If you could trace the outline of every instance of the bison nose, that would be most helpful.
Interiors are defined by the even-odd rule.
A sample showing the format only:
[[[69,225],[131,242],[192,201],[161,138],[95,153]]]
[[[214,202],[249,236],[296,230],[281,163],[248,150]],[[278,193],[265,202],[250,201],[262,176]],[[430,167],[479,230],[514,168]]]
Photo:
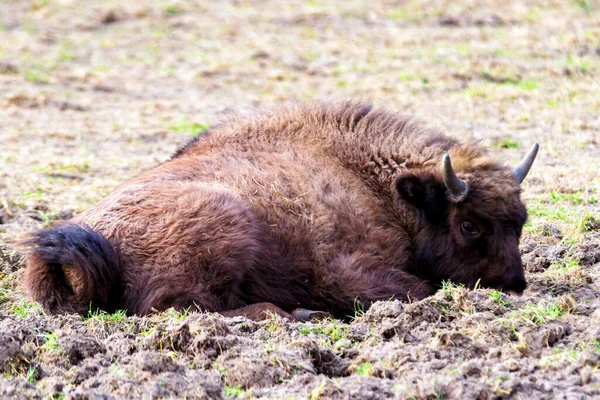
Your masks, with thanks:
[[[527,283],[524,277],[517,277],[504,286],[503,288],[505,292],[513,294],[522,295],[523,292],[527,286]]]

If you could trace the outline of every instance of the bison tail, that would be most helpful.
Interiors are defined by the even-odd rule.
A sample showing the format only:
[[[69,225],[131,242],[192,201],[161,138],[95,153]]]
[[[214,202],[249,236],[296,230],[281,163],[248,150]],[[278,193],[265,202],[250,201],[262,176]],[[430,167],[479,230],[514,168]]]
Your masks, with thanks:
[[[116,310],[120,303],[123,271],[119,252],[104,236],[87,226],[70,223],[63,223],[38,232],[24,244],[30,248],[26,256],[24,279],[24,286],[29,295],[43,306],[46,311],[53,314],[60,313],[76,313],[84,315],[93,308],[112,312]]]

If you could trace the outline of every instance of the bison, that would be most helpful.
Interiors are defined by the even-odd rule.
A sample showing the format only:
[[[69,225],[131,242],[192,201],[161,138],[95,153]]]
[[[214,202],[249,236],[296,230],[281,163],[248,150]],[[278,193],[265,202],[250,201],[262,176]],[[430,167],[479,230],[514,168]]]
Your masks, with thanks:
[[[191,306],[204,310],[259,319],[269,310],[301,321],[325,313],[345,319],[359,302],[365,307],[380,299],[420,299],[433,293],[443,281],[521,292],[527,287],[518,246],[527,211],[520,198],[520,185],[537,155],[537,143],[514,170],[491,159],[477,143],[464,143],[392,112],[357,103],[286,105],[243,117],[235,117],[220,123],[175,152],[169,160],[128,181],[91,208],[67,222],[59,223],[30,236],[23,283],[28,293],[50,313],[85,313],[92,307],[110,312],[121,308],[132,314],[143,315],[173,307],[180,310]]]

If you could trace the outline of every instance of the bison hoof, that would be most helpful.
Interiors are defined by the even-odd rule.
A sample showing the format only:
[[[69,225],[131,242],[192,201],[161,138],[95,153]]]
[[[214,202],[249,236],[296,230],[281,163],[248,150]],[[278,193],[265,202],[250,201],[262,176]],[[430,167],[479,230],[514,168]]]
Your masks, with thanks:
[[[332,318],[332,315],[327,312],[321,311],[316,311],[304,309],[299,308],[293,311],[292,314],[296,320],[301,322],[314,321],[318,321],[323,320],[328,318]]]

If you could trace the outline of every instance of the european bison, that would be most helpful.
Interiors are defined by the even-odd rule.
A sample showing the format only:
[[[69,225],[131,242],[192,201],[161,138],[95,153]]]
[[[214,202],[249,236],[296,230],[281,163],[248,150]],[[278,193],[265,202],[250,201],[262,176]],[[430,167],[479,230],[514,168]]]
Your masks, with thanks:
[[[493,160],[477,144],[463,144],[435,130],[428,129],[402,116],[361,103],[282,106],[252,117],[232,119],[217,125],[176,152],[168,161],[123,184],[96,205],[70,221],[45,229],[30,238],[24,281],[28,293],[50,313],[85,313],[93,306],[110,312],[120,308],[138,316],[173,307],[180,309],[192,306],[226,315],[244,315],[258,319],[268,310],[306,320],[320,310],[342,318],[352,313],[356,301],[366,306],[379,299],[419,299],[429,295],[445,280],[521,292],[527,287],[518,246],[527,211],[520,199],[520,185],[530,168],[538,150],[537,144],[514,170]]]

